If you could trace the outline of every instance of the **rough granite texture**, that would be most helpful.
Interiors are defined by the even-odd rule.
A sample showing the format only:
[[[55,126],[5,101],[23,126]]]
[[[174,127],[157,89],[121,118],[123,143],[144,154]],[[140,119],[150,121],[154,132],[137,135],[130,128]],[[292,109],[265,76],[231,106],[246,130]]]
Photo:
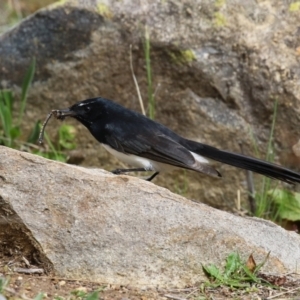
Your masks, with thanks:
[[[252,252],[257,263],[263,261],[269,251],[271,256],[264,267],[264,271],[272,271],[278,274],[295,271],[300,262],[300,237],[295,233],[289,232],[270,222],[253,218],[242,218],[186,199],[152,183],[132,177],[113,175],[103,170],[78,167],[52,161],[30,154],[9,149],[1,146],[0,151],[0,239],[4,243],[5,232],[16,226],[39,253],[43,261],[59,276],[92,280],[106,283],[140,285],[165,287],[170,286],[183,287],[203,279],[202,264],[214,263],[220,265],[229,253],[237,250],[245,260]]]

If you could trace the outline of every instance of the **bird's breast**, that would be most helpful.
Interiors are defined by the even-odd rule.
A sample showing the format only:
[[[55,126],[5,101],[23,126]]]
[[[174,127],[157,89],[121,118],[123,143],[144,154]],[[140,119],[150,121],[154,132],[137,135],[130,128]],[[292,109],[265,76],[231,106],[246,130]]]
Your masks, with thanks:
[[[117,151],[111,147],[105,144],[101,145],[110,153],[121,161],[131,166],[135,167],[144,168],[145,170],[152,171],[161,171],[165,169],[164,164],[145,158],[135,155],[122,153],[122,152]]]

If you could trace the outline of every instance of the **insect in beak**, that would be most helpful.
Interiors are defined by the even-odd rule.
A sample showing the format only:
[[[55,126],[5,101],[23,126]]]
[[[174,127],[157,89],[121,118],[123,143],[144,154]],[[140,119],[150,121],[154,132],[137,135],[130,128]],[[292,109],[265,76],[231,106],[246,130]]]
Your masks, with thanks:
[[[43,143],[44,135],[45,128],[48,122],[52,116],[53,116],[60,120],[64,120],[66,116],[74,116],[75,114],[76,113],[68,108],[67,109],[57,110],[53,110],[47,115],[46,119],[43,124],[39,135],[39,139],[38,140],[39,144],[41,144]]]

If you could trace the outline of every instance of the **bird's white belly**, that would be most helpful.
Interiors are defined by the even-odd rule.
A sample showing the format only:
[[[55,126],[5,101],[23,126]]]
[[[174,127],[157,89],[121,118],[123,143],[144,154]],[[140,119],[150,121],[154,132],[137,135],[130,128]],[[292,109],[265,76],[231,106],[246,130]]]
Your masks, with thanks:
[[[104,144],[101,145],[106,149],[106,150],[117,158],[121,161],[128,164],[129,165],[134,167],[143,168],[146,170],[151,171],[162,171],[170,167],[168,165],[145,158],[136,156],[137,155],[126,154],[115,150],[109,146]]]
[[[134,167],[143,168],[148,171],[158,171],[156,172],[169,171],[176,167],[163,163],[162,163],[145,158],[130,154],[126,154],[115,150],[109,146],[104,144],[101,145],[109,152],[121,161],[128,164],[129,165]],[[195,160],[196,161],[200,163],[209,163],[209,161],[205,158],[193,152],[190,152],[193,156]]]

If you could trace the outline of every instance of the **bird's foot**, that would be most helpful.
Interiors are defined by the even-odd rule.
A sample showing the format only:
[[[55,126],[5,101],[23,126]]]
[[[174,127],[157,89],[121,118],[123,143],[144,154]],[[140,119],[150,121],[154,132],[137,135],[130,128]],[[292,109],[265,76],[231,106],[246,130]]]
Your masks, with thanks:
[[[159,173],[160,172],[156,172],[148,178],[145,180],[149,181],[152,181]]]

